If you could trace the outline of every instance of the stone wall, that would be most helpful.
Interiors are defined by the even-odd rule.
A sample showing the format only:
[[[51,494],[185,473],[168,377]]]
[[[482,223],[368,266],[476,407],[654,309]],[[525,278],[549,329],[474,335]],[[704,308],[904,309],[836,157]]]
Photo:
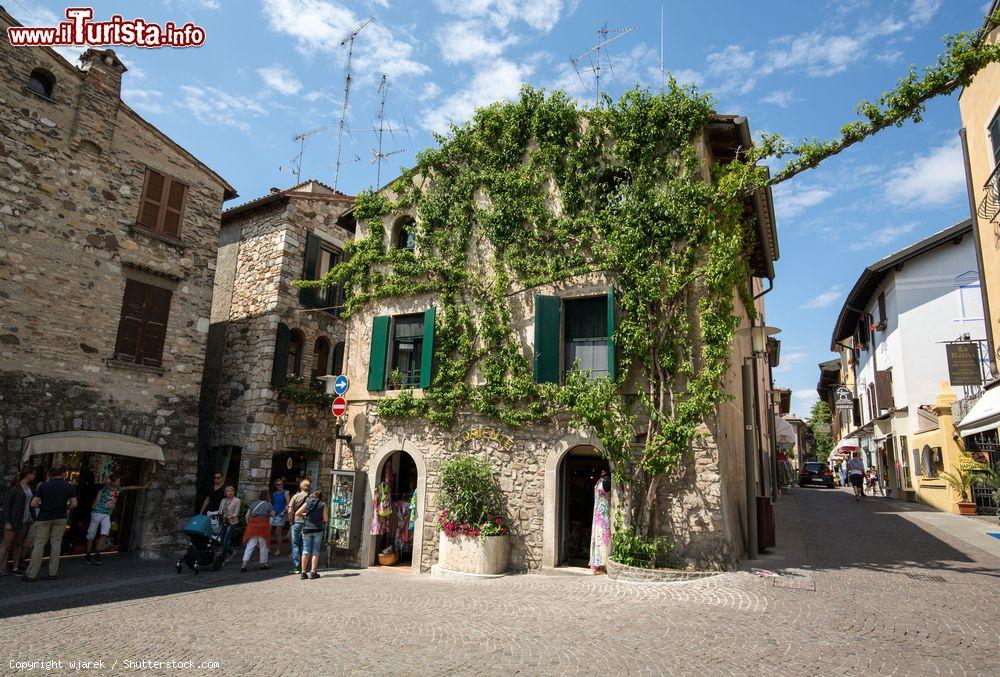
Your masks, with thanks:
[[[0,380],[0,419],[4,424],[0,472],[5,478],[18,468],[23,435],[62,430],[126,430],[163,446],[168,465],[157,469],[145,501],[158,509],[142,514],[139,543],[142,550],[157,553],[176,541],[173,518],[191,511],[194,494],[188,490],[196,465],[197,403],[200,391],[210,313],[217,241],[224,193],[231,190],[223,180],[124,105],[119,98],[122,68],[112,52],[93,50],[86,55],[85,71],[75,68],[48,48],[11,48],[5,37],[11,18],[0,9]],[[173,290],[161,369],[145,368],[108,362],[115,348],[126,277],[150,281]],[[169,241],[135,228],[147,166],[179,179],[190,186],[179,241]],[[29,73],[40,66],[56,77],[51,100],[26,90]]]

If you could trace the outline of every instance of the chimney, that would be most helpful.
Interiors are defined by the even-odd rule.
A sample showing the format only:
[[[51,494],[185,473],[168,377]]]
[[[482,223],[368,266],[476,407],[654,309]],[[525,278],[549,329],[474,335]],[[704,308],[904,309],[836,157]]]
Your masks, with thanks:
[[[121,76],[127,69],[112,49],[96,49],[92,48],[85,51],[80,58],[82,64],[81,68],[85,75],[83,86],[80,90],[74,127],[74,144],[78,150],[83,142],[89,142],[99,153],[111,146],[115,128],[121,90]]]

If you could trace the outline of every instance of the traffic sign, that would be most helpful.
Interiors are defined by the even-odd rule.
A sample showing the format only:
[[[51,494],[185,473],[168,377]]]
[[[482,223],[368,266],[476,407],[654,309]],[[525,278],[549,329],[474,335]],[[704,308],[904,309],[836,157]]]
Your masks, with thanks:
[[[349,386],[349,382],[348,378],[344,375],[338,375],[334,381],[334,390],[337,395],[343,395],[347,391]]]
[[[335,416],[339,416],[345,413],[347,408],[347,402],[345,398],[341,397],[334,398],[331,408],[332,412]]]

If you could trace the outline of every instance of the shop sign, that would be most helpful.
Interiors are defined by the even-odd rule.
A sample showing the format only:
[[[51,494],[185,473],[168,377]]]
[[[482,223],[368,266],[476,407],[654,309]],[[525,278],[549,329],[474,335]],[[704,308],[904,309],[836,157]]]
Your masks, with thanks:
[[[839,410],[853,410],[854,405],[853,400],[853,393],[850,388],[843,386],[839,386],[835,392],[834,400],[835,402],[835,408]]]
[[[332,413],[336,416],[341,416],[346,412],[347,408],[347,400],[342,397],[338,397],[333,400],[331,408]]]
[[[950,383],[954,386],[978,386],[982,384],[982,378],[980,352],[978,343],[974,342],[946,343],[946,351]]]
[[[494,429],[482,427],[477,427],[464,431],[456,440],[456,447],[481,440],[488,440],[497,443],[503,450],[508,451],[512,450],[514,446],[514,439]]]

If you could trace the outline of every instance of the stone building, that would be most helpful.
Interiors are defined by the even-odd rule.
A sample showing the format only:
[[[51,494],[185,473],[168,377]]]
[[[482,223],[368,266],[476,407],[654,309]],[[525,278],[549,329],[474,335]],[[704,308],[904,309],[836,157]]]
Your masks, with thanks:
[[[17,23],[0,8],[0,339],[0,471],[6,480],[27,458],[44,468],[58,460],[70,466],[70,479],[81,484],[81,514],[74,514],[64,548],[80,547],[97,481],[118,466],[127,485],[151,482],[148,491],[127,494],[120,502],[112,535],[118,546],[150,555],[174,547],[178,518],[189,514],[195,500],[198,406],[210,319],[221,206],[236,193],[226,181],[120,101],[123,65],[112,50],[86,50],[77,69],[48,47],[12,48],[5,29]]]
[[[346,431],[352,439],[342,452],[339,467],[356,469],[365,485],[365,509],[359,548],[339,555],[362,566],[373,564],[387,537],[369,535],[373,517],[373,489],[391,472],[393,499],[405,501],[416,491],[416,527],[400,561],[423,573],[437,561],[439,538],[436,523],[440,462],[465,453],[489,459],[505,492],[513,525],[511,570],[530,571],[586,562],[595,480],[608,463],[599,455],[601,444],[591,430],[573,428],[565,418],[556,417],[514,427],[464,410],[447,430],[420,418],[388,418],[378,415],[378,402],[407,395],[419,400],[428,386],[434,353],[436,294],[406,293],[366,304],[349,319],[346,374],[350,377]],[[749,253],[753,273],[746,290],[753,296],[758,318],[754,324],[739,303],[734,310],[743,326],[732,346],[731,366],[724,378],[724,389],[733,397],[719,406],[681,468],[659,485],[659,533],[671,535],[677,546],[678,565],[728,569],[757,546],[746,535],[757,532],[757,497],[773,496],[773,425],[771,421],[771,371],[765,347],[752,348],[750,326],[763,327],[765,280],[773,280],[777,245],[770,194],[762,189],[747,204],[756,230],[756,243]],[[613,370],[613,356],[614,279],[609,274],[593,272],[550,283],[510,290],[507,296],[517,343],[526,361],[534,361],[536,382],[542,367],[558,382],[574,360],[569,351],[594,375]],[[751,144],[746,119],[720,115],[706,129],[698,147],[706,166],[732,159],[738,148]],[[414,212],[396,211],[380,218],[387,248],[413,249]],[[577,341],[567,331],[573,312],[608,318],[602,338]],[[551,364],[540,365],[539,342],[553,339],[557,357]],[[492,256],[482,249],[469,258],[485,267]],[[357,240],[364,238],[372,226],[358,218]],[[547,311],[537,304],[543,298],[554,300]],[[482,385],[483,379],[474,372],[469,385]]]
[[[341,298],[338,288],[298,288],[292,284],[294,280],[316,278],[341,259],[345,244],[353,239],[354,224],[349,212],[354,200],[317,181],[306,181],[285,190],[274,189],[267,195],[223,212],[208,365],[203,400],[202,427],[208,438],[203,454],[202,488],[206,488],[215,470],[221,470],[243,497],[250,497],[279,478],[286,480],[290,489],[303,476],[315,481],[335,465],[335,429],[323,376],[340,373],[343,364],[345,324],[339,317]]]

